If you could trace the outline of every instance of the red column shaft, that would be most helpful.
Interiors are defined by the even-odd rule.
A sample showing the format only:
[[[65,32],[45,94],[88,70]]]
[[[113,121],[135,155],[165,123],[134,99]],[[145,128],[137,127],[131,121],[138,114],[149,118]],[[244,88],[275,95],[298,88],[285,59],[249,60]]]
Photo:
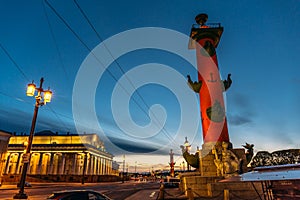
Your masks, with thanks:
[[[220,74],[218,69],[218,65],[217,58],[213,44],[215,44],[213,40],[209,38],[203,38],[197,42],[201,45],[197,45],[196,49],[197,59],[198,73],[198,77],[199,81],[202,81],[202,85],[201,89],[199,93],[200,97],[200,105],[202,124],[203,137],[204,143],[213,142],[229,142],[229,137],[226,118],[225,114],[225,110],[223,94],[224,88],[223,83],[220,78]]]

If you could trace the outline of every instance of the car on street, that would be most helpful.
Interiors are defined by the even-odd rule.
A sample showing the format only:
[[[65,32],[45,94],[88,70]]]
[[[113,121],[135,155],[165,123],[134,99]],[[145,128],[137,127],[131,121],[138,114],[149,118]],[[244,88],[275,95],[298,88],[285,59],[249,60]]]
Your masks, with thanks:
[[[60,191],[54,192],[46,199],[48,200],[111,200],[111,199],[103,194],[100,193],[92,190],[63,190],[65,191]]]

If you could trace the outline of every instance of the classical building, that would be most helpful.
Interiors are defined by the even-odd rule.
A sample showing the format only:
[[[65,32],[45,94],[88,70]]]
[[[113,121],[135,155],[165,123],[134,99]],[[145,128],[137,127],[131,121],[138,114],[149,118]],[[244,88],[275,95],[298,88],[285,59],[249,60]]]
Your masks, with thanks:
[[[9,139],[11,136],[11,134],[7,132],[3,131],[0,131],[0,186],[2,182],[2,172],[5,165],[5,157],[7,152],[8,142],[9,144]]]
[[[112,163],[113,155],[106,151],[103,143],[99,138],[97,134],[82,134],[76,135],[72,134],[60,135],[58,133],[54,133],[50,131],[42,131],[34,135],[32,146],[30,163],[27,174],[32,175],[108,175],[112,174]],[[2,169],[3,174],[16,175],[21,173],[23,164],[27,159],[23,154],[29,135],[13,135],[10,139],[7,152],[4,157],[4,166]]]

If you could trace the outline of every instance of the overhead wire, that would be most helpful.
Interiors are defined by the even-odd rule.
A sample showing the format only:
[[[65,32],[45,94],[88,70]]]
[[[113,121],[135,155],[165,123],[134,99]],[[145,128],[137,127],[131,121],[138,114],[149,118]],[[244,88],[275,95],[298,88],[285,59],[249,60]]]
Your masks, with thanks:
[[[0,90],[0,95],[5,96],[18,101],[23,102],[29,105],[35,105],[33,104],[31,103],[33,102],[29,102],[28,100],[26,100],[10,95],[8,95],[8,94],[1,91]],[[59,115],[63,116],[63,115],[58,113],[52,109],[48,104],[47,107],[48,108],[49,106],[51,112],[53,112],[53,113],[58,119],[62,124],[65,129],[66,127],[66,130],[69,130],[65,124],[63,122],[58,116]],[[71,119],[73,118],[68,117]],[[48,110],[49,110],[49,109],[45,109]]]
[[[53,29],[52,25],[51,25],[44,1],[42,1],[43,8],[46,19],[50,32],[50,34],[54,43],[55,48],[58,54],[59,62],[60,60],[61,65],[60,65],[63,70],[65,76],[69,83],[70,81],[70,79],[65,66],[64,61],[63,63],[62,55],[59,49],[58,45]],[[48,106],[49,108],[53,113],[56,117],[61,123],[65,127],[67,127],[63,121],[59,116],[59,114],[55,111],[54,110],[49,104]]]
[[[14,65],[22,75],[29,83],[30,81],[30,80],[26,75],[19,65],[18,65],[14,59],[10,54],[0,42],[0,46],[5,53],[12,62]]]
[[[116,64],[120,70],[124,75],[124,76],[133,88],[135,89],[136,93],[142,101],[144,104],[154,117],[157,123],[162,126],[163,131],[165,131],[165,135],[171,140],[173,140],[171,136],[170,136],[168,132],[163,125],[160,124],[160,122],[157,117],[151,110],[149,106],[146,102],[142,95],[140,93],[136,88],[132,81],[130,79],[126,74],[126,73],[119,63],[115,58],[110,50],[105,43],[103,39],[98,32],[95,27],[90,20],[87,15],[83,10],[76,0],[73,0],[78,9],[90,26],[97,36],[99,40],[100,40],[107,51],[113,60],[114,64],[115,62]],[[146,116],[149,117],[147,113],[145,111]]]
[[[61,51],[59,49],[57,41],[55,37],[55,35],[51,24],[49,18],[46,8],[44,0],[43,2],[42,0],[43,8],[46,19],[50,32],[50,34],[54,43],[56,50],[57,51],[59,60],[65,76],[69,83],[70,81],[70,79],[68,74],[64,63],[62,57]]]
[[[95,58],[101,65],[102,66],[104,66],[102,62],[99,59],[92,51],[92,50],[81,38],[72,28],[67,22],[57,11],[49,2],[48,0],[45,0],[45,2],[51,9],[55,14],[65,25],[73,34],[82,44]],[[117,78],[114,75],[108,68],[107,71],[108,73],[116,82],[126,93],[126,94],[130,96],[130,94],[126,89],[124,86],[119,83]],[[148,114],[140,104],[133,98],[133,100],[137,106],[141,109],[141,111],[145,113],[148,118],[149,118]],[[168,133],[164,127],[165,126],[162,126],[166,136],[174,143],[175,141]],[[93,30],[98,34],[96,35],[100,36],[94,27],[90,22],[87,17],[85,13],[84,15],[89,23],[93,28]],[[146,103],[144,99],[142,98],[140,94],[139,95],[149,110],[149,106]],[[125,74],[124,70],[121,67],[119,63],[117,65],[121,68],[123,73]],[[110,51],[109,52],[113,59],[113,56]],[[155,115],[152,116],[155,116],[156,120],[159,121]],[[77,5],[80,7],[78,3]],[[83,13],[84,13],[82,9],[81,9]],[[132,85],[133,85],[131,81],[130,81]],[[98,38],[101,39],[101,37]]]
[[[31,82],[27,75],[25,73],[22,69],[13,58],[10,54],[4,47],[0,42],[0,46],[5,53],[12,62],[16,68],[17,68],[19,72],[25,79],[26,80],[29,82]],[[10,95],[8,95],[0,91],[0,93],[1,95],[9,97],[15,99],[19,101],[23,101],[24,102],[30,104],[29,102],[24,100],[24,99],[17,98]],[[62,124],[67,130],[68,128],[66,126],[58,116],[56,112],[55,113],[53,109],[49,107],[51,112],[53,112],[53,113],[56,117]]]

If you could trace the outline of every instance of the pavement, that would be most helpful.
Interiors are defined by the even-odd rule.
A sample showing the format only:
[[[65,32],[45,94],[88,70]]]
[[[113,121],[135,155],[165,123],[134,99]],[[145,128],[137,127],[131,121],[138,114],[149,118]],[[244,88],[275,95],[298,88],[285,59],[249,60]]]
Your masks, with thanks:
[[[17,189],[16,183],[15,185],[2,185],[0,186],[0,190],[6,190]]]
[[[52,186],[50,185],[54,185],[57,186],[59,184],[66,186],[67,185],[73,186],[74,184],[81,185],[81,183],[67,183],[64,182],[60,183],[31,183],[32,187],[26,187],[25,185],[25,189],[28,188],[35,189],[44,188],[48,188]],[[9,184],[7,185],[5,184],[0,186],[0,190],[14,190],[18,189],[17,184]],[[85,186],[95,185],[97,183],[85,183]]]
[[[155,191],[155,189],[147,190],[141,190],[126,198],[125,200],[130,200],[141,199],[141,196],[143,200],[156,200],[159,195],[160,191],[158,187]],[[165,188],[164,191],[164,199],[167,200],[180,200],[187,199],[185,195],[181,192],[179,188]],[[56,185],[57,187],[57,183],[46,183],[40,184],[36,183],[32,183],[32,189],[44,188],[48,188],[52,185]],[[12,185],[4,185],[0,186],[0,191],[3,190],[16,190],[18,189],[16,185],[16,184]],[[28,200],[38,200],[45,199],[49,196],[47,195],[38,195],[34,196],[30,196],[29,195]],[[95,183],[85,183],[85,186],[97,184]],[[1,197],[1,200],[12,200],[12,198],[6,198],[2,199]],[[65,184],[63,185],[68,184],[68,183],[63,183]],[[70,185],[73,184],[75,183],[70,183]],[[27,186],[25,189],[26,190]]]

